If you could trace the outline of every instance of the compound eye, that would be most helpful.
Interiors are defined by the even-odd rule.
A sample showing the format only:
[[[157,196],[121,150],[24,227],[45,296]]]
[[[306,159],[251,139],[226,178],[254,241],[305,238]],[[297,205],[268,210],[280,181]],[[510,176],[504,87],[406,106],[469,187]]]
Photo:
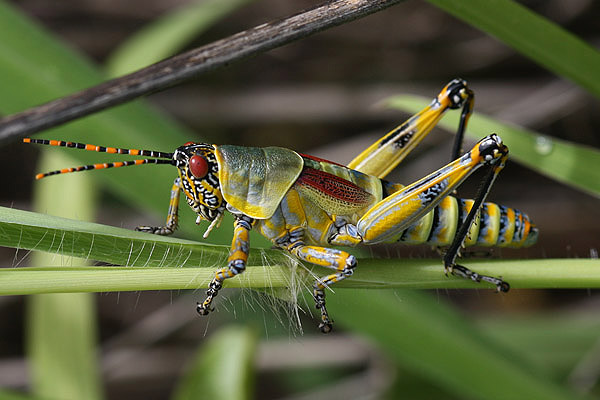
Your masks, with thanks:
[[[208,172],[208,163],[204,157],[197,155],[195,155],[190,158],[189,164],[189,168],[193,176],[197,178],[202,178],[206,176]]]

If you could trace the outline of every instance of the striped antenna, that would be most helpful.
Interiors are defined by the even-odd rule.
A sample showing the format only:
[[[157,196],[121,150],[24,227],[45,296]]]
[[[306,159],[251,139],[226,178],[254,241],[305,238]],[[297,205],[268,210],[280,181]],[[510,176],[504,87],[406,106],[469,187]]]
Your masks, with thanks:
[[[48,176],[67,173],[83,171],[97,169],[114,168],[137,165],[148,164],[166,164],[175,165],[172,159],[173,153],[169,153],[146,150],[127,149],[99,146],[87,144],[71,142],[66,142],[57,140],[35,139],[25,138],[22,142],[27,143],[41,144],[53,146],[67,147],[81,149],[91,151],[104,152],[114,154],[126,154],[152,157],[156,158],[106,163],[100,163],[82,166],[61,169],[45,173],[36,174],[36,179],[38,180]]]
[[[90,151],[102,152],[114,154],[124,154],[150,157],[171,159],[173,157],[173,153],[169,153],[149,150],[127,149],[101,146],[74,142],[67,142],[59,140],[36,139],[28,138],[24,138],[23,141],[25,143],[40,144],[52,146],[75,148]]]

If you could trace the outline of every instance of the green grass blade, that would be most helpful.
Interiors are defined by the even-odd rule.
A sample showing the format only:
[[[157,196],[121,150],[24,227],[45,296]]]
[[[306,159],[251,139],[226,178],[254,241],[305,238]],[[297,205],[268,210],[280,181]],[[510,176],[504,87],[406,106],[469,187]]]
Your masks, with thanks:
[[[466,134],[472,138],[477,140],[493,132],[498,133],[509,148],[511,159],[555,180],[590,194],[596,197],[600,197],[600,150],[559,139],[553,138],[516,126],[501,122],[476,112],[470,119]],[[423,97],[403,95],[393,97],[385,101],[388,106],[410,113],[414,113],[420,110],[431,102]],[[459,116],[455,114],[447,114],[438,125],[453,132],[458,124]]]
[[[462,399],[495,399],[502,400],[510,398],[539,399],[576,399],[581,397],[561,386],[536,369],[534,365],[521,355],[488,338],[449,307],[442,304],[427,294],[408,291],[358,291],[338,290],[334,296],[328,296],[329,312],[336,317],[336,323],[368,337],[379,345],[387,356],[407,367],[414,373],[424,376]]]
[[[534,61],[551,71],[573,81],[600,98],[600,53],[594,48],[555,24],[514,1],[508,0],[463,0],[459,1],[451,0],[427,0],[431,3],[460,19],[495,37]]]
[[[205,286],[217,267],[225,265],[228,252],[227,247],[153,235],[102,225],[77,221],[0,207],[0,245],[28,250],[35,250],[102,261],[128,267],[123,269],[95,268],[76,269],[70,266],[48,269],[13,268],[0,270],[0,294],[46,293],[68,291],[92,291],[194,288]],[[585,288],[600,287],[600,259],[481,260],[469,260],[469,266],[480,273],[503,276],[515,288]],[[402,287],[419,288],[482,288],[479,284],[455,277],[444,277],[440,260],[414,259],[359,259],[360,266],[351,279],[340,282],[337,287],[370,288]],[[290,281],[290,267],[295,263],[281,251],[254,249],[249,258],[247,271],[240,277],[227,281],[227,285],[261,288],[268,287],[285,287]],[[326,270],[319,267],[319,273],[324,274]],[[119,283],[118,275],[123,275],[123,281]]]
[[[90,294],[82,293],[39,295],[28,297],[27,334],[27,346],[28,360],[31,371],[33,392],[42,397],[68,399],[98,399],[103,398],[96,356],[96,327],[94,298]],[[82,174],[69,181],[48,181],[38,186],[35,195],[35,208],[53,214],[91,219],[95,213],[95,199],[96,191],[88,176]],[[31,266],[60,265],[86,265],[87,260],[75,259],[65,256],[57,257],[48,253],[35,253],[31,261]],[[53,169],[69,160],[57,153],[42,157],[41,167]]]
[[[212,335],[207,343],[200,348],[196,358],[188,372],[180,382],[172,398],[176,400],[188,400],[204,398],[218,400],[243,400],[253,398],[254,370],[254,357],[257,348],[258,338],[254,330],[241,326],[234,326],[219,331]]]
[[[99,260],[118,265],[152,267],[198,266],[204,264],[213,264],[226,258],[228,250],[225,246],[210,245],[186,240],[147,234],[130,230],[86,222],[0,207],[0,245],[29,250],[36,250],[94,260]]]
[[[128,39],[118,48],[113,52],[107,62],[106,69],[110,76],[116,76],[123,75],[159,61],[174,54],[192,39],[209,28],[224,17],[251,0],[203,0],[188,3],[153,22]]]

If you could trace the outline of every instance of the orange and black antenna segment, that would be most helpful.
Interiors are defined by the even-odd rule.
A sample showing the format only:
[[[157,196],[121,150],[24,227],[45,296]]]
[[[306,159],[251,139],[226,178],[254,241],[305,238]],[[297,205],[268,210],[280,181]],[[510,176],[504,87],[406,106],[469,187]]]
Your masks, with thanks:
[[[35,179],[41,179],[48,176],[73,172],[83,171],[97,169],[114,168],[126,166],[148,164],[169,164],[174,165],[172,158],[174,153],[169,153],[150,150],[127,149],[101,146],[74,142],[68,142],[56,140],[24,138],[22,142],[27,143],[40,144],[52,146],[75,148],[84,150],[116,154],[124,154],[150,157],[154,158],[125,161],[121,162],[101,163],[68,168],[44,173],[37,174]]]

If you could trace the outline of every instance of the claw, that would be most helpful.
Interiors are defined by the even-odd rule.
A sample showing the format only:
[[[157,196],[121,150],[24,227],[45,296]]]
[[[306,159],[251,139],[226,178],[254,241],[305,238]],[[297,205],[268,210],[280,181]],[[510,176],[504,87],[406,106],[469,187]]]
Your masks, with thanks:
[[[199,315],[206,316],[214,309],[210,307],[213,299],[218,293],[218,292],[222,287],[222,282],[214,278],[209,285],[209,287],[206,293],[207,297],[203,303],[197,302],[196,309]]]
[[[479,274],[461,265],[456,264],[452,265],[445,265],[446,276],[449,272],[454,275],[469,279],[475,282],[480,282],[482,281],[490,283],[496,286],[496,290],[499,292],[508,292],[510,289],[510,284],[500,278],[484,275]]]
[[[153,226],[139,226],[135,228],[135,231],[143,232],[153,234],[164,236],[166,236],[171,235],[174,231],[174,229],[167,226],[151,227]]]
[[[500,292],[506,293],[507,292],[510,290],[510,285],[509,283],[502,280],[501,281],[501,282],[496,285],[497,287],[497,291]]]
[[[325,302],[325,295],[322,289],[316,287],[313,293],[313,297],[315,301],[315,307],[321,311],[321,322],[318,327],[322,333],[326,334],[332,331],[332,322],[329,317],[326,307]]]
[[[210,311],[212,311],[212,309],[208,307],[207,307],[203,304],[198,302],[197,304],[197,308],[196,309],[199,315],[205,316],[209,314]]]
[[[319,328],[322,333],[326,334],[331,332],[332,330],[332,323],[329,321],[325,322],[321,322],[319,325]]]
[[[447,278],[450,275],[448,274],[453,274],[453,268],[450,266],[444,266],[444,273]]]

